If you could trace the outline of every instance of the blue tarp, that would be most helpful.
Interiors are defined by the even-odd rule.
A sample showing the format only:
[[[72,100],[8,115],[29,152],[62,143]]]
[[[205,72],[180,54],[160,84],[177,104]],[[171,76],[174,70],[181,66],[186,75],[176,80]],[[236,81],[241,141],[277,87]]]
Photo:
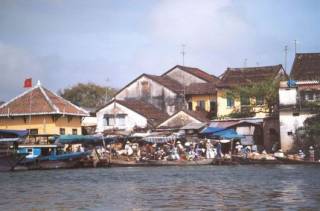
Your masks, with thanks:
[[[109,138],[100,136],[96,136],[88,135],[87,136],[81,135],[61,135],[56,139],[55,144],[85,144],[98,145],[103,143],[104,140],[106,144],[107,143],[110,143],[115,141],[115,139],[113,138]]]
[[[27,130],[0,130],[0,137],[13,137],[11,136],[22,138],[22,137],[26,137],[29,133],[29,131]]]
[[[215,136],[219,137],[223,139],[228,139],[243,138],[243,136],[242,135],[238,135],[236,131],[233,129],[222,128],[214,127],[206,127],[201,133],[210,137],[214,137]]]

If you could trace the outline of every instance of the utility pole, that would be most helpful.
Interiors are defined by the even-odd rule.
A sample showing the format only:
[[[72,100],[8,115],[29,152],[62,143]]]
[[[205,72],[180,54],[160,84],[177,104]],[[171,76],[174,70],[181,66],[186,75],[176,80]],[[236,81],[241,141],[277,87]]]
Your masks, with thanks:
[[[185,53],[186,55],[185,49],[186,45],[184,44],[182,44],[182,49],[180,53],[181,53],[182,57],[182,64],[184,67],[185,63]]]
[[[284,66],[285,72],[287,69],[287,57],[288,51],[288,47],[286,44],[284,48],[285,56]]]

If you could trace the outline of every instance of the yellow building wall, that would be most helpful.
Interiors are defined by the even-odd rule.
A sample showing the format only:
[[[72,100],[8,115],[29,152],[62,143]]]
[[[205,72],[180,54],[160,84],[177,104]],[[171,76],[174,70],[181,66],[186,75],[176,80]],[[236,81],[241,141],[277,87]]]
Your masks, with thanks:
[[[218,90],[217,93],[217,116],[221,118],[225,116],[227,116],[234,112],[240,112],[241,110],[241,106],[240,97],[235,98],[234,101],[234,106],[232,107],[227,106],[227,97],[226,90]],[[266,105],[260,105],[262,106],[257,106],[253,107],[253,111],[256,112],[256,117],[266,117],[268,113],[268,109]],[[256,99],[254,98],[250,98],[250,103],[251,105],[255,105],[256,103]]]
[[[195,111],[196,111],[196,109],[198,105],[198,101],[205,101],[205,111],[210,112],[210,102],[212,101],[216,101],[216,96],[214,95],[194,95],[196,96],[191,96],[192,106],[192,110]]]
[[[72,134],[72,129],[77,129],[77,134],[81,134],[81,117],[75,116],[68,119],[68,117],[61,117],[57,118],[59,119],[53,120],[52,116],[48,115],[42,115],[38,116],[32,116],[30,121],[28,117],[0,117],[0,129],[19,130],[34,129],[38,129],[38,134],[60,134],[60,128],[65,128],[65,134]]]

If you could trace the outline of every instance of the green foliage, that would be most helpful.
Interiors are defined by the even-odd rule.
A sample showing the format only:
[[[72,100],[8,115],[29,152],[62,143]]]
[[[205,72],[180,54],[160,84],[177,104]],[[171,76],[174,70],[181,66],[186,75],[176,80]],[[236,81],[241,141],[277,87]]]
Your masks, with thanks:
[[[302,101],[301,108],[305,110],[306,110],[311,113],[315,114],[320,113],[320,101],[304,101],[303,103]]]
[[[256,97],[263,97],[264,99],[265,105],[268,109],[270,113],[274,112],[274,108],[278,103],[279,80],[268,80],[258,83],[253,83],[246,85],[240,85],[235,87],[227,92],[227,95],[231,95],[232,96],[236,99],[240,99],[240,96],[245,97],[253,98]],[[254,102],[254,104],[250,103],[249,108],[250,112],[252,112],[253,107],[257,106]]]
[[[59,95],[77,105],[82,107],[91,108],[97,108],[105,104],[107,100],[108,99],[112,98],[116,92],[117,91],[113,88],[96,85],[97,84],[91,83],[84,84],[82,83],[78,83],[70,88],[66,88],[62,90],[59,90]]]

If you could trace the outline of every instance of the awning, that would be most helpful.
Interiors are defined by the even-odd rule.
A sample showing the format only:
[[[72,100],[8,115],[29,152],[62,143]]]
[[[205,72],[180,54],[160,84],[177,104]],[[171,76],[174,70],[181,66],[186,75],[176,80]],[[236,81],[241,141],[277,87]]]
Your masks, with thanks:
[[[214,127],[206,127],[201,133],[210,137],[219,137],[223,139],[228,139],[243,138],[243,136],[242,135],[238,135],[236,131],[234,129],[230,129]]]
[[[178,139],[180,137],[172,135],[170,136],[152,136],[143,138],[143,141],[151,143],[156,143],[154,144],[162,143],[166,143],[170,141],[174,141]]]
[[[26,137],[29,133],[29,131],[27,130],[0,130],[0,137],[13,137],[11,136],[17,137],[21,137],[19,138]]]
[[[102,144],[104,140],[106,144],[107,143],[111,143],[115,141],[116,140],[115,138],[111,138],[100,136],[94,136],[90,135],[86,136],[82,135],[61,135],[56,139],[55,143],[58,144],[88,144],[95,145]]]

